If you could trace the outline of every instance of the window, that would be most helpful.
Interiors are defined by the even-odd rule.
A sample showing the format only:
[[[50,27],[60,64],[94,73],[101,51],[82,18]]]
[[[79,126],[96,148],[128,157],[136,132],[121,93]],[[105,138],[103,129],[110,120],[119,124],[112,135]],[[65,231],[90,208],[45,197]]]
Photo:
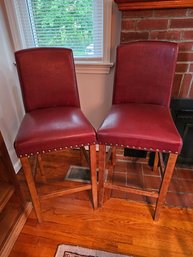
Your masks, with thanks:
[[[97,65],[102,64],[106,64],[110,68],[110,46],[111,16],[112,0],[29,0],[6,0],[5,4],[7,11],[11,30],[15,47],[15,50],[31,47],[54,46],[72,48],[76,63],[83,64],[93,64]]]

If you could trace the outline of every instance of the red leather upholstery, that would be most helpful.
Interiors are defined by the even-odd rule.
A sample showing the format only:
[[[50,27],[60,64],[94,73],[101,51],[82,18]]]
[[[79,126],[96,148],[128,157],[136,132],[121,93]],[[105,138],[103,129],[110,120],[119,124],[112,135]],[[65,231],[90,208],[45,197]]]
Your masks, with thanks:
[[[116,104],[133,102],[131,103],[143,103],[164,105],[169,106],[171,91],[173,80],[178,50],[177,44],[173,43],[163,42],[147,41],[145,42],[134,42],[119,46],[117,50],[116,71],[115,75],[113,103]]]
[[[27,49],[16,52],[15,54],[17,66],[20,83],[23,95],[23,99],[26,112],[28,112],[36,109],[59,106],[69,106],[80,107],[79,98],[77,88],[76,78],[75,74],[73,58],[71,49],[57,48],[33,48],[31,49]]]
[[[15,148],[18,156],[29,155],[37,153],[47,152],[51,151],[62,150],[68,147],[77,147],[85,145],[94,144],[96,140],[95,131],[85,117],[79,108],[73,107],[54,107],[52,108],[46,108],[32,111],[26,114],[21,124],[17,137],[15,141]]]
[[[96,142],[96,134],[94,129],[84,116],[80,109],[80,106],[75,73],[72,51],[70,49],[60,48],[34,48],[19,51],[15,53],[17,66],[23,97],[26,113],[22,122],[15,141],[15,148],[18,156],[20,157],[26,154],[26,156],[49,151],[61,150],[67,147],[74,147],[92,144]]]
[[[113,105],[111,109],[104,122],[98,131],[98,140],[100,144],[114,145],[127,147],[132,148],[155,151],[171,152],[175,153],[181,151],[182,141],[175,127],[170,113],[167,107],[163,106],[148,104],[140,104],[131,103],[127,104],[121,104]]]
[[[96,133],[100,144],[117,145],[131,148],[164,151],[176,153],[181,151],[182,141],[176,129],[170,114],[169,105],[172,86],[178,50],[178,44],[166,42],[147,41],[145,42],[134,42],[119,46],[117,50],[117,59],[114,84],[113,106],[101,126]]]

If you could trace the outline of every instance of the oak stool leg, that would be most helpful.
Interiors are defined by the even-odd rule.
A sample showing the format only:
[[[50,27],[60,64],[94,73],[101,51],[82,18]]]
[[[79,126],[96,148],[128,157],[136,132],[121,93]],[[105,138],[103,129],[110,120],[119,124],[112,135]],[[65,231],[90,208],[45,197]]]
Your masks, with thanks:
[[[90,145],[90,166],[91,178],[92,192],[93,204],[95,210],[98,206],[97,187],[97,181],[96,164],[96,145]]]
[[[158,168],[159,159],[159,155],[158,152],[155,152],[155,155],[153,167],[153,171],[156,172]]]
[[[106,153],[106,149],[105,145],[99,145],[99,190],[98,188],[99,196],[99,207],[102,207],[104,198],[104,191],[105,169],[105,161]]]
[[[165,169],[164,175],[162,180],[160,189],[158,199],[156,205],[155,213],[154,216],[154,220],[158,220],[159,218],[160,212],[165,200],[165,199],[168,189],[170,182],[175,166],[178,155],[170,153],[169,156],[167,163],[167,165]]]
[[[27,157],[24,157],[20,158],[22,165],[24,174],[27,182],[28,188],[30,192],[31,197],[33,204],[37,217],[39,223],[43,222],[42,221],[41,210],[40,203],[37,192],[34,180],[32,173],[31,167],[30,165],[29,158]]]

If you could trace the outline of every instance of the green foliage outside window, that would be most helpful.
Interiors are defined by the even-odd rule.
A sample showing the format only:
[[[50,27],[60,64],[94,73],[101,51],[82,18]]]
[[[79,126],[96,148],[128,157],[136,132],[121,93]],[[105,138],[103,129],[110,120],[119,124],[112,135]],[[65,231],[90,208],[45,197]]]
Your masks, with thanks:
[[[91,54],[90,49],[92,52],[93,42],[93,0],[31,0],[30,2],[28,1],[29,5],[31,5],[31,22],[34,36],[35,44],[38,46],[58,46],[69,47],[73,49],[76,56],[87,55]]]

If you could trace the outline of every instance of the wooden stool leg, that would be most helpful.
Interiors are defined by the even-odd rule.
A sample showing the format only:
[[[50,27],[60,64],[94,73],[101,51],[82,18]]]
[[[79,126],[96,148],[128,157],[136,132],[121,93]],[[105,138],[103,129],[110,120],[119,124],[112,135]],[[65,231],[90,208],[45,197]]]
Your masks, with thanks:
[[[81,166],[84,166],[85,165],[84,160],[83,148],[81,146],[80,148],[80,160]]]
[[[160,212],[165,200],[165,199],[168,189],[170,182],[175,166],[178,155],[176,154],[172,154],[172,152],[169,156],[165,170],[161,185],[159,193],[159,196],[157,202],[155,211],[154,220],[158,220],[159,218]]]
[[[93,204],[95,210],[98,206],[97,187],[97,179],[96,162],[96,145],[90,145],[90,164],[91,176],[92,192]]]
[[[37,155],[38,164],[40,172],[41,177],[43,182],[46,183],[47,181],[44,170],[42,163],[42,158],[40,154]]]
[[[84,166],[85,166],[85,164],[87,164],[89,167],[90,165],[90,161],[89,156],[87,152],[84,147],[80,147],[80,153],[81,165]],[[86,159],[86,163],[85,162]]]
[[[115,166],[116,162],[116,148],[114,145],[112,148],[112,162],[113,168]]]
[[[99,190],[98,188],[99,194],[99,206],[102,207],[103,203],[104,194],[104,190],[105,174],[105,163],[106,153],[106,149],[105,145],[99,145]]]
[[[116,147],[114,146],[112,146],[111,157],[110,163],[108,165],[108,172],[107,176],[108,180],[108,183],[112,184],[113,180],[113,174],[114,168],[116,164]],[[103,203],[109,199],[110,199],[112,191],[112,189],[106,189],[105,191],[104,189],[104,194]],[[105,175],[104,175],[106,178],[106,168],[105,171]],[[107,167],[107,162],[106,165]]]
[[[157,152],[155,152],[155,156],[153,168],[153,171],[156,172],[158,168],[159,158],[159,153]]]
[[[36,188],[33,177],[31,167],[29,162],[29,158],[27,157],[23,157],[21,158],[20,159],[22,164],[23,170],[26,180],[30,193],[33,204],[37,217],[39,223],[41,223],[42,222],[41,209],[39,200]]]

